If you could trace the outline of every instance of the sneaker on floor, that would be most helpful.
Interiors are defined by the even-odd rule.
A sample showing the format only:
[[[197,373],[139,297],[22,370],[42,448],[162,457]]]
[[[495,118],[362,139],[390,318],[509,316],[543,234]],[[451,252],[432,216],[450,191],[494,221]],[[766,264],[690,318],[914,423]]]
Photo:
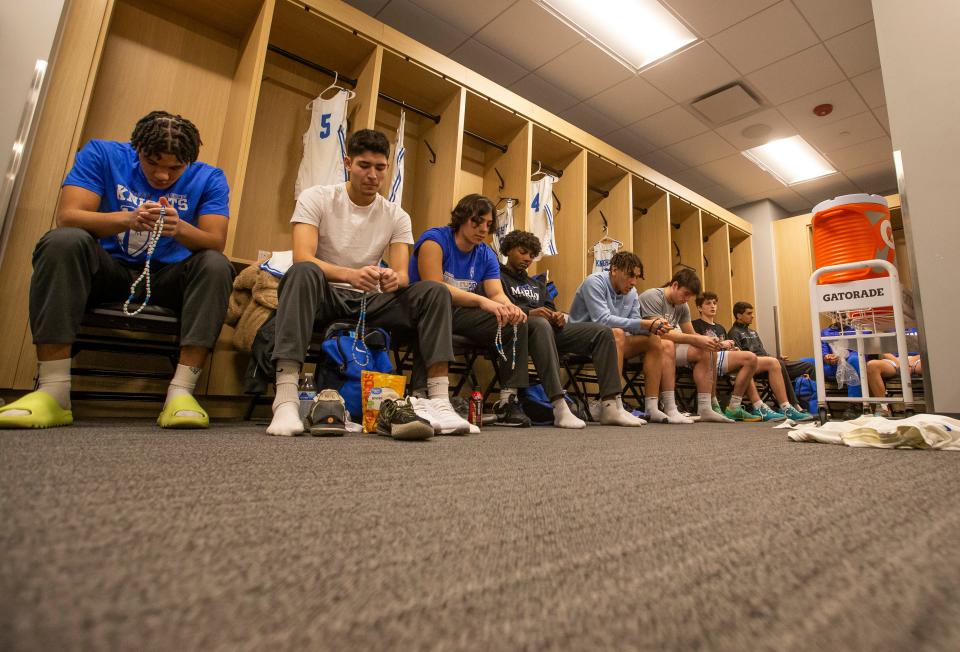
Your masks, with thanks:
[[[376,433],[400,440],[423,440],[434,436],[434,428],[428,421],[417,415],[409,402],[403,399],[384,399],[381,404],[376,424]]]
[[[304,422],[305,429],[313,436],[342,436],[346,434],[346,414],[344,401],[342,397],[335,389],[324,389],[316,397]]]
[[[411,396],[407,399],[415,413],[420,417],[428,422],[434,429],[434,434],[440,434],[441,429],[441,425],[438,418],[434,413],[432,408],[432,404],[430,400],[422,397]]]
[[[743,405],[742,405],[733,410],[728,407],[723,413],[724,416],[735,421],[742,422],[757,422],[762,421],[762,417],[746,410]]]
[[[755,408],[750,412],[757,416],[761,417],[762,421],[766,422],[771,421],[782,421],[786,419],[785,415],[772,409],[765,404],[762,404],[760,408]]]
[[[712,408],[714,412],[720,415],[724,415],[723,411],[719,405],[712,405]]]
[[[427,402],[434,419],[428,419],[434,426],[437,433],[444,435],[465,435],[471,432],[471,424],[457,413],[449,400],[441,398],[434,399],[420,399],[419,403]]]
[[[523,412],[515,395],[511,395],[506,401],[498,401],[494,406],[494,410],[497,416],[496,425],[500,426],[517,427],[531,427],[531,419]]]
[[[783,413],[785,417],[798,423],[811,421],[815,418],[807,412],[798,410],[792,406],[789,406]]]
[[[856,419],[864,415],[864,411],[862,406],[858,406],[852,405],[845,410],[841,416],[842,421],[848,421]]]
[[[887,418],[888,419],[892,417],[891,411],[889,407],[880,406],[875,409],[874,416],[877,417]]]

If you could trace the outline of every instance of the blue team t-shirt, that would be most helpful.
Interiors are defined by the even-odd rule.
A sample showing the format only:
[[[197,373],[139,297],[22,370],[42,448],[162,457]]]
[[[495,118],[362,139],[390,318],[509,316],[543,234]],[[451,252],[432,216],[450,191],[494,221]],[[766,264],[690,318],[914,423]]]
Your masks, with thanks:
[[[62,184],[84,188],[99,195],[101,200],[98,210],[102,212],[132,211],[146,201],[159,201],[162,194],[177,212],[180,219],[196,226],[198,216],[208,214],[229,216],[229,189],[224,173],[218,168],[199,162],[189,164],[177,182],[167,189],[159,190],[150,185],[141,168],[137,152],[129,142],[92,140],[78,152],[74,165]],[[100,244],[111,256],[129,262],[140,262],[145,259],[149,232],[127,231],[100,239]],[[161,237],[153,255],[153,260],[162,263],[174,263],[186,259],[193,252],[171,237]]]
[[[442,250],[443,281],[468,292],[481,293],[483,281],[491,279],[500,280],[499,262],[494,252],[486,243],[476,246],[469,252],[463,252],[456,246],[454,232],[449,226],[432,228],[423,233],[415,244],[409,267],[409,281],[413,283],[421,280],[418,268],[418,253],[423,242],[430,240],[438,243]]]

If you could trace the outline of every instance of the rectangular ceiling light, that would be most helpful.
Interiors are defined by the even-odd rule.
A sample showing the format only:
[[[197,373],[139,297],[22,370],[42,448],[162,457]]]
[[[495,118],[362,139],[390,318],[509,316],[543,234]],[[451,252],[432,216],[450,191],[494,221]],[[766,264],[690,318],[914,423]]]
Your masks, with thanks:
[[[797,135],[772,141],[760,146],[743,151],[743,155],[776,178],[786,186],[833,174],[837,171],[812,147],[801,136]]]
[[[631,67],[638,70],[697,40],[696,36],[691,32],[657,0],[536,0],[540,5],[584,34],[602,48]]]

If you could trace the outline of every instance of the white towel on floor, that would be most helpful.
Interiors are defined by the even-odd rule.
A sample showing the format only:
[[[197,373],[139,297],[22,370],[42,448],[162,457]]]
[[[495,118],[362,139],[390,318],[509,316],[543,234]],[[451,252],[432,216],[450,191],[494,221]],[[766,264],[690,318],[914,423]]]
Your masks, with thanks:
[[[787,436],[794,441],[839,444],[856,447],[898,448],[952,450],[960,450],[960,420],[933,414],[919,414],[905,419],[888,419],[880,417],[864,416],[850,421],[838,422],[829,422],[822,426],[816,423],[800,424]]]

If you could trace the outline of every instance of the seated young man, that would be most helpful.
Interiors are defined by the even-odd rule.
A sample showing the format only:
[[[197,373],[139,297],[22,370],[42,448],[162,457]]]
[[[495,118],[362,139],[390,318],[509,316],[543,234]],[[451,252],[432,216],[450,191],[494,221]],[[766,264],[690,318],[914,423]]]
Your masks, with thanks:
[[[588,276],[578,288],[572,301],[569,322],[574,323],[594,322],[611,328],[617,345],[617,369],[622,370],[624,360],[643,354],[645,404],[649,422],[665,422],[669,417],[658,409],[657,402],[662,366],[662,353],[659,333],[667,328],[666,320],[641,319],[635,286],[636,280],[640,275],[640,260],[633,252],[622,251],[616,253],[611,259],[608,271],[594,273]]]
[[[494,205],[488,198],[478,194],[471,194],[462,198],[452,212],[449,226],[430,228],[421,235],[415,244],[409,267],[409,276],[414,287],[423,282],[443,283],[453,307],[452,332],[468,337],[478,345],[498,348],[499,356],[500,399],[495,405],[498,426],[530,427],[531,423],[518,404],[517,389],[528,386],[528,336],[527,315],[510,301],[504,293],[500,280],[499,260],[485,241],[493,227]],[[565,402],[561,405],[554,404],[557,425],[581,427],[583,423],[570,412]]]
[[[777,358],[769,355],[765,349],[758,333],[750,327],[754,317],[754,307],[746,302],[741,301],[734,304],[733,311],[735,322],[728,334],[740,349],[755,353],[760,363],[767,369],[768,378],[773,386],[773,378],[779,373],[782,379],[786,393],[786,401],[781,401],[780,411],[793,421],[809,421],[813,418],[810,414],[800,409],[793,387],[792,379],[806,374],[812,377],[816,369],[811,363],[800,361],[790,361],[784,356]],[[775,362],[775,366],[764,358],[769,358]]]
[[[837,373],[840,356],[834,353],[829,342],[823,341],[821,345],[824,367],[824,373],[826,377],[835,378]],[[821,330],[821,336],[829,337],[847,334],[854,335],[855,331],[850,327],[842,328],[840,324],[836,322]],[[845,349],[845,353],[841,353],[846,361],[860,377],[859,355],[855,349]],[[847,397],[862,397],[862,392],[860,383],[855,385],[846,383]],[[857,406],[851,405],[846,416],[851,419],[858,417],[862,410]],[[804,361],[815,367],[813,358],[800,358]]]
[[[528,346],[547,395],[554,404],[555,424],[564,427],[583,427],[584,422],[577,418],[570,419],[559,375],[559,353],[572,353],[590,356],[596,368],[602,405],[600,419],[602,425],[641,426],[646,422],[630,414],[623,407],[620,394],[622,387],[618,364],[617,348],[612,331],[608,326],[591,322],[568,323],[567,316],[557,310],[543,281],[531,279],[526,270],[541,251],[540,240],[532,233],[516,230],[504,236],[500,245],[500,253],[508,258],[506,264],[500,264],[501,281],[506,294],[528,317]]]
[[[720,342],[714,338],[697,334],[693,328],[688,301],[700,293],[702,283],[694,271],[686,268],[678,271],[665,286],[644,291],[638,298],[640,314],[647,318],[666,321],[669,330],[661,335],[661,346],[663,350],[660,398],[669,423],[692,423],[693,419],[686,417],[678,411],[675,400],[675,389],[676,367],[691,365],[698,394],[698,404],[697,411],[701,421],[724,422],[734,422],[730,418],[716,412],[712,409],[712,392],[715,375],[715,368],[711,354],[720,350]],[[740,396],[744,394],[755,369],[756,360],[740,356],[741,368],[735,384],[734,393]]]
[[[149,303],[179,311],[181,322],[179,362],[158,421],[161,427],[203,428],[210,420],[192,394],[208,354],[220,332],[232,286],[233,268],[223,255],[228,223],[228,185],[222,170],[197,161],[201,140],[197,128],[186,118],[155,110],[138,121],[129,142],[92,140],[80,150],[63,186],[56,214],[57,227],[40,238],[34,252],[29,305],[30,323],[39,362],[37,390],[0,409],[0,427],[37,428],[71,424],[71,349],[86,307],[125,300],[131,295],[131,285],[140,276],[149,256],[151,276],[137,287],[129,309],[134,311],[150,292]],[[163,222],[157,239],[155,232],[162,210]]]
[[[276,396],[273,406],[273,419],[267,430],[270,435],[290,436],[302,433],[297,388],[299,374],[314,328],[338,319],[358,319],[364,302],[368,327],[415,329],[419,340],[418,372],[411,383],[415,390],[425,380],[428,398],[422,402],[432,416],[431,425],[442,434],[467,433],[470,425],[456,413],[449,401],[448,363],[453,359],[449,292],[439,283],[409,284],[407,270],[409,247],[413,242],[410,216],[398,205],[388,201],[379,194],[389,163],[390,146],[384,133],[362,129],[349,137],[344,164],[350,179],[338,185],[309,187],[300,194],[293,216],[293,264],[279,283],[279,305],[276,318],[276,342],[272,358],[276,361]],[[399,418],[413,419],[412,410],[400,410]],[[381,267],[380,260],[386,258],[391,266]]]
[[[723,375],[737,368],[737,360],[740,354],[750,355],[756,358],[755,354],[749,352],[735,351],[736,343],[727,336],[726,330],[714,320],[718,310],[718,294],[711,292],[705,292],[695,301],[702,318],[693,321],[694,330],[699,334],[715,337],[721,344],[721,350],[718,356],[718,372]],[[752,376],[747,388],[747,396],[754,409],[748,413],[750,417],[736,414],[743,397],[731,396],[730,404],[724,414],[731,419],[749,421],[778,421],[786,418],[784,414],[773,410],[761,400]],[[770,376],[771,388],[778,403],[786,402],[786,393],[782,378],[778,373]],[[756,372],[769,371],[779,366],[773,358],[757,358]],[[719,409],[718,404],[714,403],[715,411]]]
[[[885,379],[892,378],[900,374],[900,366],[904,363],[896,354],[884,353],[877,359],[867,361],[867,367],[868,385],[871,397],[886,397]],[[910,353],[907,361],[911,377],[923,375],[921,355]],[[888,403],[879,403],[875,411],[875,415],[888,418],[892,415]]]

